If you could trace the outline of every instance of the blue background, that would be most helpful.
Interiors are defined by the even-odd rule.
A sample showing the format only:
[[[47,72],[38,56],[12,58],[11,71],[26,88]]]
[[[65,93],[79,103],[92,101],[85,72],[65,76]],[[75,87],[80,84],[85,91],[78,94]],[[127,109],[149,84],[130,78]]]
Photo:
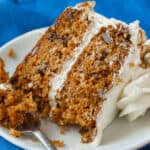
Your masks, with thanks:
[[[0,46],[1,46],[10,40],[21,34],[31,30],[34,29],[51,25],[54,21],[55,19],[67,6],[74,5],[78,2],[80,2],[83,0],[27,0],[0,0]],[[133,21],[137,19],[141,21],[141,25],[143,29],[147,32],[148,37],[150,37],[150,0],[96,0],[97,2],[96,8],[95,8],[97,12],[99,12],[108,17],[113,17],[127,22],[128,23]],[[18,148],[4,140],[5,139],[0,138],[0,150],[20,150],[20,148]],[[150,145],[144,148],[142,149],[144,150],[149,149],[150,150]]]

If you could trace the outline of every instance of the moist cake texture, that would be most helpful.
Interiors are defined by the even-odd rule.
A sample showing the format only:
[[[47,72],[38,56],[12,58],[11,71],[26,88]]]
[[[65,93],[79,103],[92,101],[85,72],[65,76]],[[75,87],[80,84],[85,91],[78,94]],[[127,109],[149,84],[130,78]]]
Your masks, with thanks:
[[[113,19],[108,19],[96,13],[93,9],[95,2],[85,2],[72,7],[70,7],[65,10],[56,21],[54,25],[49,28],[32,50],[19,65],[18,65],[14,74],[9,82],[8,75],[4,70],[4,65],[2,61],[0,61],[0,82],[5,86],[9,86],[5,89],[0,89],[0,97],[1,101],[0,106],[0,123],[6,127],[15,129],[22,125],[26,118],[26,113],[31,113],[41,118],[48,118],[62,126],[75,125],[80,127],[80,132],[82,136],[82,142],[87,143],[91,142],[97,145],[100,143],[102,131],[114,118],[117,112],[116,103],[123,88],[131,79],[144,73],[149,71],[148,57],[150,53],[149,48],[145,47],[146,37],[143,30],[139,26],[137,21],[128,25],[120,21]]]
[[[6,127],[15,129],[16,128],[20,126],[25,121],[26,117],[26,113],[27,111],[31,113],[36,112],[37,110],[37,104],[33,101],[32,97],[32,93],[30,92],[26,94],[22,93],[24,92],[20,90],[14,90],[9,82],[9,79],[8,74],[4,69],[4,63],[2,59],[0,59],[0,124]]]

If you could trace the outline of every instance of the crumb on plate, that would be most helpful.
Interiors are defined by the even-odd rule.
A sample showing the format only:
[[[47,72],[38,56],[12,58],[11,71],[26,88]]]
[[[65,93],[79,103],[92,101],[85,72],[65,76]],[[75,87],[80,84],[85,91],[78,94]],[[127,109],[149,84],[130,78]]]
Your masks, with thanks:
[[[11,58],[14,57],[14,53],[15,54],[13,49],[11,49],[7,52],[7,56]]]
[[[60,134],[64,135],[68,129],[66,128],[68,127],[63,127],[65,126],[61,127],[60,132]]]
[[[20,137],[21,136],[21,132],[14,129],[10,129],[10,134],[15,137]]]
[[[56,147],[58,148],[59,147],[64,147],[65,145],[63,141],[55,140],[51,140],[52,144]]]
[[[33,142],[38,142],[39,140],[35,137],[33,138],[32,139]]]
[[[136,65],[132,62],[130,63],[129,64],[130,68],[134,68],[135,66]]]

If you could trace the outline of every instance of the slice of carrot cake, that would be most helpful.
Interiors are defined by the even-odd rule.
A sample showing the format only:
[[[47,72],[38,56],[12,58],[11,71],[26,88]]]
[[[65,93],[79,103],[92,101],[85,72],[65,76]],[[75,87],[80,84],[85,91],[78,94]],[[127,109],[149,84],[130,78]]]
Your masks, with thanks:
[[[51,26],[35,46],[32,50],[18,66],[10,82],[14,91],[19,94],[15,97],[15,102],[5,107],[9,111],[17,113],[15,117],[9,116],[4,122],[10,121],[7,126],[14,127],[20,126],[24,122],[24,117],[26,112],[36,113],[40,117],[49,118],[58,124],[63,126],[68,125],[76,125],[80,127],[80,132],[82,136],[82,142],[87,143],[91,142],[93,144],[98,145],[100,142],[103,129],[113,120],[116,115],[117,111],[116,103],[125,85],[131,80],[149,71],[149,69],[143,63],[144,51],[142,47],[146,40],[146,37],[143,30],[139,26],[137,21],[128,25],[120,21],[113,19],[108,19],[96,13],[93,9],[95,2],[85,2],[79,4],[74,7],[69,7],[62,13],[53,26]],[[10,124],[13,119],[13,126]],[[19,124],[17,120],[21,120]]]

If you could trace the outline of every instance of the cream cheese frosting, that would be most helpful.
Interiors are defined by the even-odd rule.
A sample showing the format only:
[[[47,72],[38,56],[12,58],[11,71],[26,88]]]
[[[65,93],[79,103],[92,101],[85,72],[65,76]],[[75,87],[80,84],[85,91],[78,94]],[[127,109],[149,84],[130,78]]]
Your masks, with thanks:
[[[138,69],[136,68],[133,73],[132,75],[132,79],[126,86],[123,90],[122,94],[119,101],[118,100],[117,107],[121,110],[120,114],[120,118],[121,117],[127,116],[125,117],[129,120],[127,121],[133,121],[135,120],[146,113],[146,112],[150,107],[150,67],[146,68],[148,69],[143,69],[139,67]],[[150,40],[147,40],[144,45],[145,46],[150,46]],[[146,58],[148,59],[147,61],[149,64],[150,58],[150,57]],[[146,55],[149,54],[148,52]],[[140,77],[139,75],[140,73]]]
[[[143,75],[135,80],[132,81],[128,84],[127,85],[123,91],[123,92],[122,96],[117,105],[119,109],[121,109],[120,117],[125,116],[127,116],[127,119],[130,121],[132,121],[145,114],[145,113],[150,107],[150,72],[144,75]]]

